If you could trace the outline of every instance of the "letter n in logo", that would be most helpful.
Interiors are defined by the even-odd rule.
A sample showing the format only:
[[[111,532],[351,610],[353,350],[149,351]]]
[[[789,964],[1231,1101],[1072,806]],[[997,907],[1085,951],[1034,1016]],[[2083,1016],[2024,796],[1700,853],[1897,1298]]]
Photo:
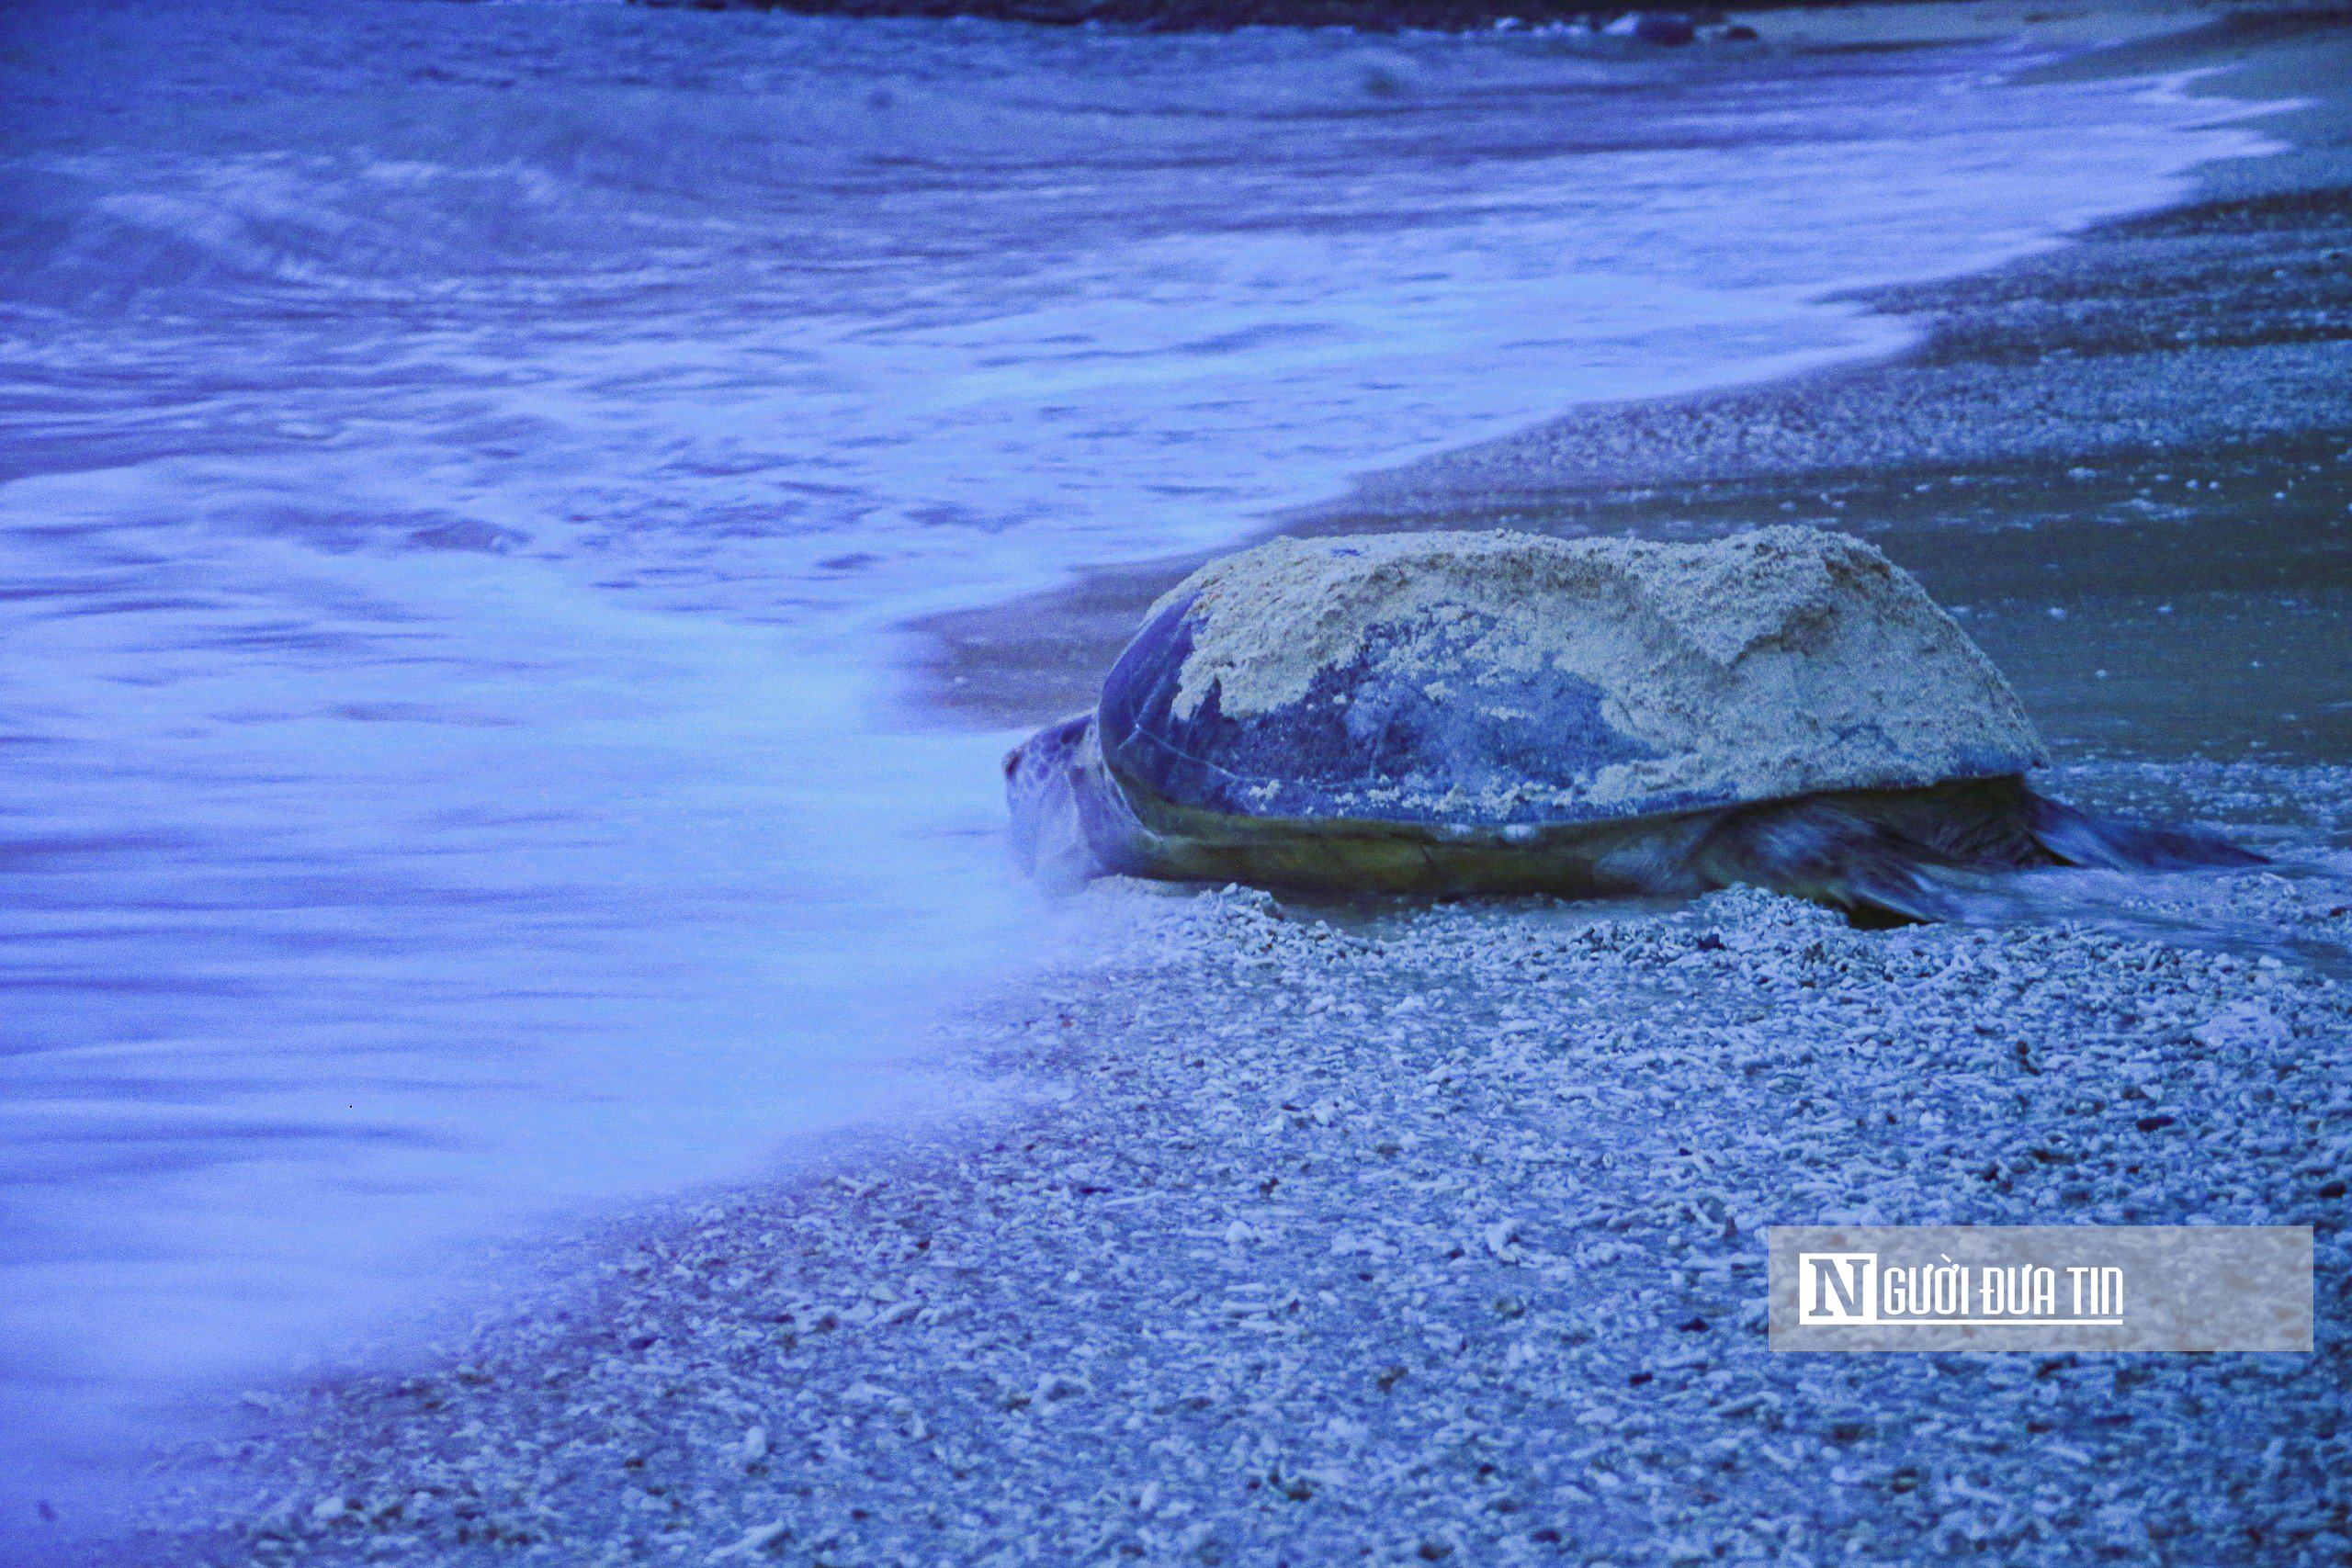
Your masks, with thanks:
[[[1803,1325],[1862,1324],[1878,1322],[1877,1256],[1870,1253],[1800,1253],[1798,1258],[1798,1323]]]

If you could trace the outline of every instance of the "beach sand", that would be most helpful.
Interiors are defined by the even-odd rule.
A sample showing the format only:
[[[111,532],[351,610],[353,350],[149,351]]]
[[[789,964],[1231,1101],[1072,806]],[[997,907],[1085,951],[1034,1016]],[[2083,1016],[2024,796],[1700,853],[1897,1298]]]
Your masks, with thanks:
[[[1735,891],[1673,911],[1455,905],[1368,913],[1114,882],[1082,894],[1076,914],[1127,934],[1097,962],[975,1028],[992,1069],[1028,1084],[1030,1111],[854,1161],[824,1183],[718,1201],[607,1252],[562,1304],[494,1325],[443,1365],[299,1396],[238,1460],[250,1494],[223,1536],[164,1541],[174,1560],[1192,1563],[1905,1561],[1947,1551],[2026,1562],[2336,1562],[2352,1545],[2340,1224],[2352,1157],[2352,1090],[2339,1071],[2352,995],[2305,964],[2061,924],[1865,933],[1804,902]],[[1773,1222],[2123,1223],[2261,1221],[2318,1227],[2320,1349],[2315,1355],[1774,1355],[1763,1336],[1761,1227]],[[2256,872],[2143,895],[2193,915],[2221,905],[2245,930],[2339,942],[2352,929],[2343,886]]]
[[[2352,1353],[2339,1325],[2352,1271],[2342,1227],[2351,1171],[2351,714],[2341,681],[2352,598],[2352,209],[2345,156],[2352,30],[2341,14],[2211,23],[2072,70],[2216,70],[2197,91],[2314,101],[2261,120],[2290,151],[2205,170],[2196,199],[1984,276],[1870,298],[1922,328],[1900,360],[1667,403],[1589,409],[1508,440],[1376,478],[1295,529],[1494,525],[1690,536],[1791,519],[1855,528],[1921,575],[2010,673],[2058,752],[2057,794],[2220,826],[2281,857],[2276,869],[2132,882],[2056,874],[2016,924],[1860,932],[1812,905],[1742,890],[1676,908],[1477,902],[1330,904],[1111,881],[1039,916],[1087,932],[1042,982],[988,1002],[940,1046],[995,1086],[995,1106],[842,1157],[826,1178],[701,1200],[582,1240],[552,1284],[433,1359],[270,1393],[246,1437],[155,1477],[151,1527],[107,1554],[154,1562],[1486,1563],[1918,1561],[2324,1563],[2352,1560]],[[2319,1348],[2310,1356],[1774,1355],[1763,1335],[1762,1227],[1859,1222],[2311,1224],[2317,1233]],[[1043,600],[933,621],[918,695],[958,720],[1009,725],[1081,705],[1142,606],[1190,563],[1102,571]]]

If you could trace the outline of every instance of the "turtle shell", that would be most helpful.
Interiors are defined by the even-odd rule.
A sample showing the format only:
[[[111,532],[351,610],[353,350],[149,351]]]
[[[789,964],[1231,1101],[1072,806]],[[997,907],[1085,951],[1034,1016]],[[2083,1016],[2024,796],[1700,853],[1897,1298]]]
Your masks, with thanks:
[[[1204,567],[1158,604],[1109,675],[1097,713],[1103,762],[1142,812],[1162,806],[1247,818],[1410,823],[1466,829],[1547,827],[1667,814],[1836,790],[1901,787],[2022,773],[2044,759],[2016,695],[1987,659],[1912,578],[1859,539],[1802,527],[1772,527],[1702,545],[1551,537],[1505,532],[1441,532],[1277,541]]]

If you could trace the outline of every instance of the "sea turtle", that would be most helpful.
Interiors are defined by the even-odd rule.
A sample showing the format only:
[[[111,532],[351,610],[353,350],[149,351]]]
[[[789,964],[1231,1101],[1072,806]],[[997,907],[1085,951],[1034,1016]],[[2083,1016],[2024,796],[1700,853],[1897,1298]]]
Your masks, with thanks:
[[[1106,874],[1310,888],[1434,892],[1690,893],[1747,882],[1824,900],[1866,921],[1942,918],[1981,873],[2059,864],[2139,868],[2256,863],[2259,858],[2199,833],[2099,821],[2028,787],[2045,752],[2012,690],[1954,620],[1873,547],[1844,535],[1780,525],[1703,544],[1559,539],[1514,532],[1433,532],[1282,540],[1207,565],[1159,602],[1107,677],[1098,706],[1047,727],[1004,759],[1017,855],[1043,880],[1067,884]]]

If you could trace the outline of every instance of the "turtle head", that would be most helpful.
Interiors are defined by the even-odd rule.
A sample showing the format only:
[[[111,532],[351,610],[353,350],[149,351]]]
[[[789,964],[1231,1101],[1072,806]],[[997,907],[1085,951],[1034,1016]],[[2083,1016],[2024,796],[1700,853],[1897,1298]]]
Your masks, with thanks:
[[[1081,752],[1094,724],[1093,715],[1088,711],[1049,725],[1007,753],[1002,761],[1011,818],[1011,840],[1016,862],[1024,872],[1051,886],[1075,886],[1101,870],[1084,831],[1078,795],[1084,785]]]

